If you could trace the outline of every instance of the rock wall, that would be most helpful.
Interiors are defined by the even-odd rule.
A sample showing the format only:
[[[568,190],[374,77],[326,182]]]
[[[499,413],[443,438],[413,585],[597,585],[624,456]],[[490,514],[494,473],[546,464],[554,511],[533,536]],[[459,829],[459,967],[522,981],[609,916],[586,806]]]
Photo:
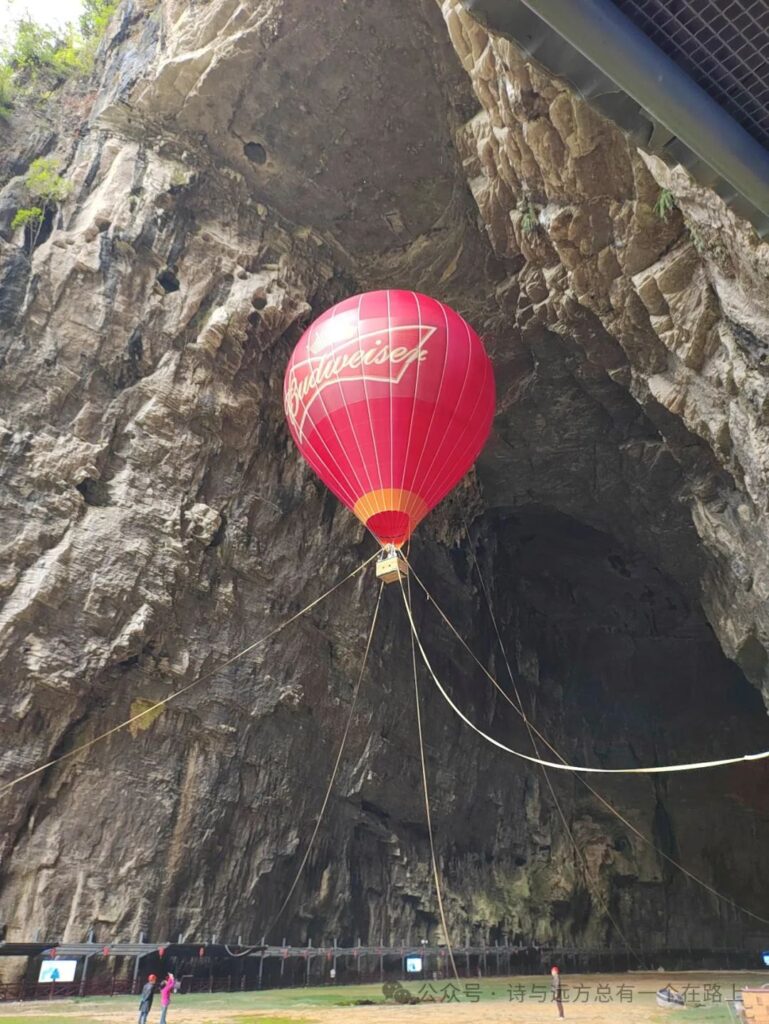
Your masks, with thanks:
[[[638,419],[653,431],[655,452],[629,458],[674,460],[683,472],[685,486],[677,497],[686,506],[685,529],[694,526],[693,544],[703,563],[691,572],[699,597],[724,649],[758,686],[766,687],[767,596],[766,529],[767,432],[764,408],[767,389],[767,248],[712,193],[695,187],[682,170],[674,171],[640,151],[561,82],[525,61],[510,40],[491,36],[454,0],[442,5],[450,35],[482,108],[459,134],[465,170],[495,254],[523,263],[514,283],[502,283],[523,337],[555,333],[606,393],[614,381]],[[679,538],[656,537],[655,558],[681,576]],[[666,219],[653,209],[662,189],[670,189],[677,207]],[[592,510],[593,517],[608,523],[602,494],[601,510]],[[660,550],[670,539],[672,552]]]
[[[494,437],[471,482],[420,530],[415,566],[483,660],[506,677],[470,552],[476,550],[528,709],[567,758],[614,766],[767,748],[769,732],[757,687],[766,687],[766,251],[718,200],[641,154],[551,75],[522,61],[511,42],[490,36],[455,3],[335,3],[313,13],[299,0],[127,3],[112,24],[93,89],[67,86],[41,126],[39,112],[16,113],[0,196],[1,494],[0,544],[0,769],[5,780],[89,740],[209,670],[298,610],[371,553],[371,541],[302,464],[284,428],[279,392],[290,347],[311,317],[346,294],[386,284],[425,290],[454,305],[485,333],[498,370],[499,410]],[[375,596],[372,578],[349,583],[300,622],[151,716],[4,794],[0,851],[0,918],[10,937],[97,937],[261,936],[291,881],[316,817],[347,713]],[[694,887],[571,779],[544,776],[478,742],[424,683],[423,702],[438,844],[453,934],[634,948],[751,944],[760,934],[748,919]],[[387,593],[345,765],[315,852],[289,911],[271,938],[395,941],[438,930],[420,791],[408,636],[397,591]],[[709,775],[598,786],[653,843],[738,901],[769,917],[769,895],[760,870],[769,823],[760,765]],[[446,635],[432,608],[417,598],[419,624],[439,671],[479,724],[529,750],[525,729]],[[29,159],[55,152],[74,187],[47,240],[28,259],[9,227]],[[672,189],[679,207],[667,221],[653,209],[661,185]]]

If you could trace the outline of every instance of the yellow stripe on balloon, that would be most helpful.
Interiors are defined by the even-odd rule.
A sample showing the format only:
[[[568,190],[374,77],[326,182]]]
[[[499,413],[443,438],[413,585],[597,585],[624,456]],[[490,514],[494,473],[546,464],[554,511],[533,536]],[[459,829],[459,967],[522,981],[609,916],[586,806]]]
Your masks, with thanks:
[[[402,512],[409,517],[411,529],[426,515],[429,509],[424,500],[415,492],[401,488],[380,488],[366,493],[358,499],[352,509],[354,513],[365,525],[371,517],[379,513],[394,511]]]

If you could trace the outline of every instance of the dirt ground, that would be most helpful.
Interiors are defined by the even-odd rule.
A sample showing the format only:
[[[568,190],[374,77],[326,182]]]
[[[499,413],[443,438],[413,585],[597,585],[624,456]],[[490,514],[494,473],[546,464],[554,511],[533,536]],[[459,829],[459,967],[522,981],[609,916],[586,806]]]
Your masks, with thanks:
[[[341,1008],[273,1013],[266,1015],[237,1013],[230,1015],[219,1011],[214,1015],[179,1013],[169,1017],[169,1024],[227,1024],[308,1024],[404,1024],[477,1024],[510,1024],[515,1021],[530,1024],[550,1024],[559,1021],[554,1007],[513,1007],[506,1003],[473,1006],[421,1005],[417,1007],[373,1007]],[[616,1008],[581,1006],[565,1013],[565,1019],[586,1024],[617,1024],[618,1020],[625,1024],[661,1024],[671,1013],[649,1006],[623,1008],[620,1014]],[[694,1018],[714,1022],[731,1020],[725,1007],[721,1014],[712,1013],[706,1017]],[[131,1015],[108,1020],[135,1024],[136,1016]]]
[[[412,993],[437,1001],[405,1006],[383,1001],[382,990],[377,986],[279,990],[225,995],[175,997],[168,1015],[168,1024],[328,1024],[479,1024],[510,1024],[551,1024],[558,1020],[557,1009],[550,999],[548,978],[488,978],[478,985],[462,981],[456,988],[446,981],[423,985],[416,981],[408,986]],[[743,986],[767,984],[769,974],[734,972],[715,974],[694,972],[685,974],[641,974],[564,977],[564,1019],[587,1024],[661,1024],[677,1012],[658,1008],[654,996],[656,989],[669,982],[686,995],[688,1007],[683,1011],[687,1024],[727,1024],[735,1019],[727,1004]],[[89,999],[0,1005],[0,1024],[136,1024],[138,999]],[[379,1001],[373,1006],[337,1005],[341,1002],[364,998]],[[148,1024],[156,1024],[161,1010],[156,1000]]]

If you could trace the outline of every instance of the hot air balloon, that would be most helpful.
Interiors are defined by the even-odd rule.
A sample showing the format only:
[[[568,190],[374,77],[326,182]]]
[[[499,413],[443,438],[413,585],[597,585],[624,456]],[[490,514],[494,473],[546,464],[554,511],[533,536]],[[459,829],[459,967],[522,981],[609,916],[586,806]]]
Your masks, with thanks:
[[[459,314],[431,297],[405,290],[381,290],[354,296],[338,303],[313,322],[300,339],[288,363],[284,385],[284,405],[290,431],[302,455],[331,491],[359,518],[379,541],[390,560],[400,565],[397,553],[425,515],[456,485],[472,465],[489,435],[495,404],[493,369],[480,338]]]

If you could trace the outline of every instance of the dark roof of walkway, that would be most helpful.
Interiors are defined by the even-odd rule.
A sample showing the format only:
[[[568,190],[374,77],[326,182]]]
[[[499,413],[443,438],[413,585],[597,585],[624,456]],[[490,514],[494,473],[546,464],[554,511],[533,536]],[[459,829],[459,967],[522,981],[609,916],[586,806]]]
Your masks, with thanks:
[[[144,956],[157,953],[161,950],[170,956],[185,957],[198,956],[201,948],[205,951],[205,956],[222,956],[236,954],[240,955],[246,950],[257,953],[270,947],[258,945],[245,947],[234,944],[228,947],[221,943],[214,944],[198,942],[190,943],[105,943],[80,943],[0,942],[0,957],[34,957],[55,954],[60,959],[95,955],[112,956]]]

